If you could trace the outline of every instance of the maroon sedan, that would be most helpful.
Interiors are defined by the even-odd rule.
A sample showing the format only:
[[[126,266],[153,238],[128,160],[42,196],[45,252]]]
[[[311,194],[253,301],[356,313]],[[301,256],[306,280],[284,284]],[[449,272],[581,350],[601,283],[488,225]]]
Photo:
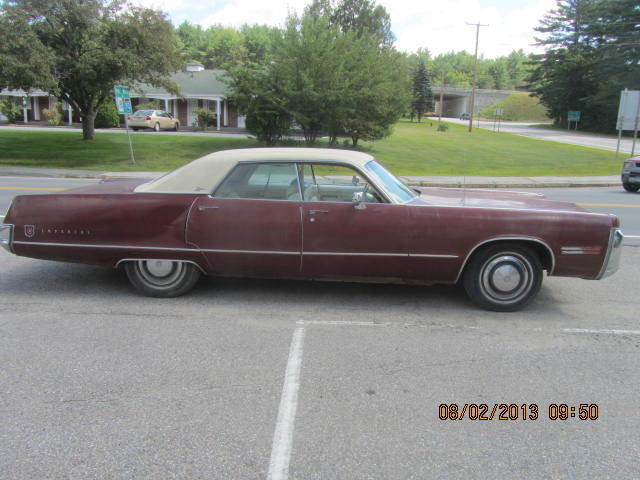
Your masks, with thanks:
[[[232,150],[212,153],[152,181],[128,180],[106,181],[94,186],[45,195],[16,196],[0,229],[0,243],[14,254],[29,257],[125,268],[130,281],[144,294],[162,297],[182,295],[193,287],[202,273],[207,275],[417,283],[429,284],[462,282],[471,299],[482,308],[505,311],[520,309],[539,291],[543,274],[599,280],[617,271],[623,237],[616,216],[591,213],[571,203],[550,200],[539,194],[448,188],[409,188],[367,154],[343,150],[286,148]]]

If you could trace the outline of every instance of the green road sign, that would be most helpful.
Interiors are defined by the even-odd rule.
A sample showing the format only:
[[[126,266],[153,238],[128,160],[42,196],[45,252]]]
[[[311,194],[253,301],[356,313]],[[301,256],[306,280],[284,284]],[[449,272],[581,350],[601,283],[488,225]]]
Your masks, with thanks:
[[[129,88],[124,86],[115,86],[114,89],[117,108],[119,114],[129,114],[133,113],[132,108]]]
[[[579,121],[581,116],[581,111],[568,111],[568,121]]]

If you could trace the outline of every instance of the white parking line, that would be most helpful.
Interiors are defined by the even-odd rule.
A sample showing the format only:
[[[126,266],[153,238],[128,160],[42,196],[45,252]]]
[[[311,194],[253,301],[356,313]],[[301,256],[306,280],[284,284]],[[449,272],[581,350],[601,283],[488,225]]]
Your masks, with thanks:
[[[576,333],[599,334],[627,335],[640,335],[640,330],[629,330],[607,329],[598,330],[596,329],[563,329],[563,332],[568,333]]]
[[[298,400],[298,392],[300,384],[300,378],[305,330],[304,322],[299,322],[293,334],[285,373],[281,398],[273,440],[268,476],[268,480],[287,480],[289,476],[289,468],[293,439],[294,426]]]

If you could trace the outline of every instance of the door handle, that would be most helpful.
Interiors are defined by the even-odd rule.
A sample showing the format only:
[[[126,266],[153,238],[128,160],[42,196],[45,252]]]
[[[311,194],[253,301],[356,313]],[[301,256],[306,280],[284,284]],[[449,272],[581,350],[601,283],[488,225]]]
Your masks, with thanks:
[[[206,209],[211,209],[216,210],[214,209],[219,209],[219,206],[214,206],[200,205],[198,208],[198,210],[202,212],[203,211],[208,210]]]
[[[327,210],[317,210],[313,209],[308,211],[309,215],[322,214],[327,214],[330,212]]]

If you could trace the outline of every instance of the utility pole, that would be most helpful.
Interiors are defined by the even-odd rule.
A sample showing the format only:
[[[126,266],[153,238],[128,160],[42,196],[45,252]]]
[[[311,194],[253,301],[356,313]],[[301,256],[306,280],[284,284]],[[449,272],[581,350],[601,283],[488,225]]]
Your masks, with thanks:
[[[471,97],[471,106],[469,114],[470,115],[469,122],[468,131],[471,132],[472,130],[475,105],[475,96],[477,79],[478,61],[478,54],[479,32],[480,27],[489,26],[488,24],[480,24],[479,22],[475,24],[469,23],[467,21],[467,25],[474,26],[476,27],[475,59],[472,90]]]

